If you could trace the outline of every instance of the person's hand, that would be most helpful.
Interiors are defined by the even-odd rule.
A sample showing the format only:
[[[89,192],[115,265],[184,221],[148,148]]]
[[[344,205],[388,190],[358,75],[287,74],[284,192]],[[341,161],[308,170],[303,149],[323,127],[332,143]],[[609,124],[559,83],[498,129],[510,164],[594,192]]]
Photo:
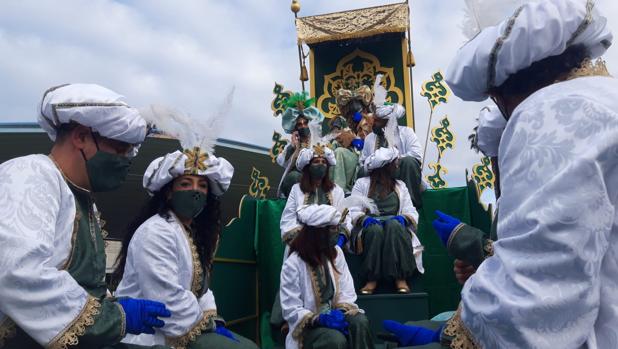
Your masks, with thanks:
[[[145,333],[150,334],[154,334],[155,332],[154,328],[162,328],[166,323],[158,318],[160,317],[170,317],[171,313],[167,309],[163,303],[144,299],[122,298],[117,301],[122,307],[125,313],[126,325],[126,332],[134,335]]]
[[[227,329],[222,322],[217,321],[216,324],[215,333],[222,336],[226,337],[237,342],[239,342],[239,340],[234,336],[232,332]]]
[[[347,241],[347,239],[346,235],[340,233],[337,242],[337,246],[339,246],[340,248],[344,248],[343,247]]]
[[[458,282],[463,285],[467,280],[470,276],[474,274],[476,270],[473,266],[461,260],[456,259],[454,262],[454,266],[453,271],[454,269],[455,276]]]
[[[316,321],[317,322],[317,326],[329,328],[337,330],[346,335],[348,334],[348,330],[349,324],[345,319],[344,315],[339,309],[334,309],[327,313],[320,314]]]
[[[375,218],[370,216],[369,216],[365,218],[362,224],[362,227],[365,228],[369,227],[371,225],[376,225],[374,224],[381,225],[381,222]]]
[[[298,148],[299,144],[299,136],[298,131],[294,131],[291,136],[291,143],[294,148]]]
[[[383,320],[383,328],[387,331],[394,334],[398,339],[399,344],[402,346],[415,346],[428,344],[434,342],[439,342],[440,331],[434,331],[423,327],[410,325],[404,325],[398,322],[391,320]]]
[[[406,218],[400,215],[398,215],[396,216],[391,217],[391,220],[395,220],[397,221],[405,228],[407,224]]]
[[[438,210],[434,211],[438,215],[437,219],[433,220],[432,224],[436,232],[440,238],[445,247],[447,246],[449,238],[453,231],[461,222],[460,220],[452,216],[446,214]]]
[[[351,143],[354,148],[359,151],[362,151],[364,147],[364,140],[359,138],[353,139]]]

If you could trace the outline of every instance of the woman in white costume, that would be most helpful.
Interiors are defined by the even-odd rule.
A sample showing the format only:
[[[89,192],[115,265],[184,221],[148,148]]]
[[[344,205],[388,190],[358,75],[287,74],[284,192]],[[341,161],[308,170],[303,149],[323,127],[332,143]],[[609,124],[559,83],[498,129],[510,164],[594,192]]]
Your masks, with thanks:
[[[369,212],[359,207],[351,209],[353,224],[357,227],[359,232],[353,238],[352,244],[356,253],[363,253],[362,273],[366,278],[367,282],[361,290],[362,294],[372,294],[375,290],[379,280],[387,280],[394,283],[398,293],[410,293],[410,288],[406,280],[411,277],[416,269],[423,274],[422,257],[422,246],[415,234],[418,217],[418,213],[413,205],[409,192],[403,181],[397,179],[399,170],[399,153],[396,148],[379,148],[365,160],[364,167],[369,176],[358,179],[352,191],[352,196],[361,196],[373,199],[378,208],[378,212]]]
[[[283,315],[290,327],[286,340],[286,349],[305,348],[373,348],[373,345],[367,319],[355,303],[356,295],[353,282],[342,251],[336,244],[342,219],[341,213],[334,207],[329,205],[305,205],[298,210],[298,218],[303,227],[290,245],[290,255],[284,263],[281,273],[280,295]]]
[[[153,196],[133,226],[137,228],[128,232],[123,245],[116,274],[123,275],[115,295],[119,297],[138,295],[148,295],[167,304],[173,315],[153,336],[143,335],[126,337],[126,342],[140,344],[167,344],[176,348],[256,348],[255,344],[225,328],[225,323],[218,313],[213,293],[209,286],[210,273],[221,230],[219,198],[229,187],[234,170],[228,161],[213,154],[214,134],[211,129],[201,128],[198,120],[185,120],[170,112],[167,116],[179,118],[173,127],[167,128],[165,122],[158,122],[156,128],[179,139],[185,151],[176,151],[154,160],[147,168],[143,181],[144,188]]]

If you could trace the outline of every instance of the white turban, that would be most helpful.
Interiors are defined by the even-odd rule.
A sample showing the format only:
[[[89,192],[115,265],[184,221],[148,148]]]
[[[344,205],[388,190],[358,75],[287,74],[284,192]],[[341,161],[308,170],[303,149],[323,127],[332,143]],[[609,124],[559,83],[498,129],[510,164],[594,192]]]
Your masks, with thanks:
[[[186,171],[186,167],[187,155],[180,151],[176,151],[153,160],[147,168],[143,180],[143,185],[146,190],[151,193],[158,191],[164,186],[176,178],[186,174],[194,174]],[[229,188],[234,171],[233,166],[225,159],[221,157],[217,157],[209,153],[204,163],[206,168],[198,171],[196,175],[203,176],[207,178],[209,185],[209,189],[214,195],[219,196],[223,194]]]
[[[477,131],[477,145],[480,150],[485,156],[494,157],[498,155],[499,144],[507,122],[506,120],[500,111],[496,106],[489,106],[482,109],[479,116],[479,123]]]
[[[405,109],[402,105],[398,104],[385,104],[376,107],[376,111],[374,115],[378,118],[383,119],[388,119],[392,118],[399,119],[405,115]]]
[[[297,218],[300,223],[308,226],[317,227],[324,227],[338,225],[341,220],[341,213],[334,207],[330,205],[303,205],[297,211]]]
[[[512,75],[548,57],[560,55],[569,47],[581,44],[587,48],[592,58],[600,57],[611,44],[613,37],[606,23],[606,18],[600,15],[594,7],[594,0],[543,0],[528,3],[519,8],[514,15],[495,26],[486,28],[460,49],[447,70],[446,80],[455,95],[466,101],[484,101],[490,89],[501,85]]]
[[[364,163],[364,167],[367,172],[370,172],[375,169],[381,168],[389,164],[395,160],[399,158],[399,152],[396,148],[392,147],[387,148],[383,147],[378,149],[366,159]]]
[[[40,112],[38,116],[38,123],[47,133],[52,141],[56,140],[57,130],[62,124],[66,124],[72,121],[90,128],[103,137],[132,144],[138,144],[143,142],[147,133],[147,126],[145,121],[140,115],[137,109],[128,106],[124,101],[124,97],[104,87],[94,84],[69,84],[50,89],[45,93],[40,105]]]
[[[309,164],[313,158],[320,157],[325,158],[330,166],[336,166],[336,159],[333,150],[325,146],[318,145],[313,147],[305,148],[301,149],[298,156],[296,164],[297,169],[302,172],[305,166]],[[314,149],[318,146],[321,150]]]

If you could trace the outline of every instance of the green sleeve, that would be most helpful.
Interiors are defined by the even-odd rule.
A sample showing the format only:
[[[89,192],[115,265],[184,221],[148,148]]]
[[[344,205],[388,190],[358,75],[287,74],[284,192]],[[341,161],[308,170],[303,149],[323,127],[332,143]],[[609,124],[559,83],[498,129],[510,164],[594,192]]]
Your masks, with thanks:
[[[490,241],[485,238],[485,233],[478,229],[463,223],[462,223],[456,227],[450,237],[447,245],[447,249],[450,255],[457,259],[467,262],[477,268],[487,256],[487,252],[485,251],[485,247]]]
[[[290,146],[288,146],[286,151],[285,158],[286,161],[290,159],[290,158],[293,154],[296,148],[292,145],[290,143]]]
[[[103,345],[114,345],[118,343],[124,338],[125,334],[126,321],[124,311],[119,303],[106,299],[102,299],[98,314],[94,318],[94,323],[86,328],[85,332],[79,339],[80,347],[89,348],[99,347]]]

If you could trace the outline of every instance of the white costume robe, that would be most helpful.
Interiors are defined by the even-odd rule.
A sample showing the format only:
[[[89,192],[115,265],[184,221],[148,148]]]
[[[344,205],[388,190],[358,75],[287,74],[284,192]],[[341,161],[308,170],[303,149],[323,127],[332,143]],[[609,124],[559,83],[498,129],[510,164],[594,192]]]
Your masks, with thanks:
[[[412,157],[417,159],[422,163],[422,148],[417,136],[412,128],[404,126],[398,126],[397,136],[400,144],[395,145],[388,145],[396,147],[399,151],[401,157]],[[363,166],[366,159],[376,151],[376,134],[372,132],[366,137],[363,149],[359,158],[360,165]]]
[[[316,303],[316,290],[318,286],[314,283],[310,266],[303,261],[297,253],[292,253],[283,264],[281,273],[280,294],[281,303],[284,319],[289,323],[289,330],[285,344],[286,349],[296,349],[300,347],[299,342],[303,331],[318,314],[319,299]],[[338,274],[329,262],[330,275],[335,291],[335,296],[332,303],[334,307],[350,313],[362,312],[355,303],[357,297],[354,288],[354,284],[342,251],[337,245],[337,255],[335,263]]]
[[[318,204],[315,202],[309,202],[309,194],[303,193],[300,187],[300,184],[295,184],[292,188],[289,195],[280,221],[281,237],[284,242],[289,243],[296,235],[302,227],[297,218],[297,210],[304,205],[313,204]],[[335,185],[333,189],[327,196],[330,202],[327,204],[337,207],[345,198],[343,190],[339,186]],[[352,228],[350,214],[348,214],[344,221],[343,227],[346,231],[348,239]],[[287,247],[286,249],[286,256],[287,254]]]
[[[424,273],[424,270],[422,262],[422,255],[423,247],[420,242],[415,233],[419,215],[413,204],[409,193],[406,186],[401,180],[397,180],[395,190],[399,198],[399,215],[404,216],[414,223],[407,228],[412,237],[412,247],[417,268],[420,273]],[[358,179],[352,191],[352,195],[368,197],[370,186],[370,177],[364,177]],[[366,212],[359,207],[353,207],[350,211],[353,226],[357,224],[359,219],[363,218],[365,216]],[[362,238],[362,229],[356,238],[357,239]]]
[[[0,165],[0,263],[0,344],[16,325],[43,347],[62,347],[72,340],[68,337],[79,338],[98,312],[109,311],[116,312],[116,316],[124,318],[124,311],[117,303],[101,304],[100,300],[93,298],[66,270],[70,265],[78,223],[75,197],[59,170],[47,155],[36,154],[13,159]],[[117,335],[118,339],[124,337],[124,327]]]
[[[618,348],[618,81],[612,78],[600,77],[586,77],[554,84],[538,91],[522,102],[514,111],[504,131],[499,150],[502,192],[498,223],[498,241],[494,243],[494,256],[485,260],[477,271],[466,283],[462,292],[462,318],[465,326],[483,348]]]
[[[167,344],[178,346],[186,346],[191,335],[197,335],[212,328],[212,322],[217,315],[217,310],[214,295],[210,289],[199,298],[194,292],[201,287],[203,277],[199,257],[191,239],[174,214],[170,213],[169,221],[157,214],[145,221],[136,231],[130,242],[123,277],[114,296],[152,299],[164,303],[173,316],[164,319],[165,326],[156,330],[155,335],[128,335],[123,342],[144,345]]]

